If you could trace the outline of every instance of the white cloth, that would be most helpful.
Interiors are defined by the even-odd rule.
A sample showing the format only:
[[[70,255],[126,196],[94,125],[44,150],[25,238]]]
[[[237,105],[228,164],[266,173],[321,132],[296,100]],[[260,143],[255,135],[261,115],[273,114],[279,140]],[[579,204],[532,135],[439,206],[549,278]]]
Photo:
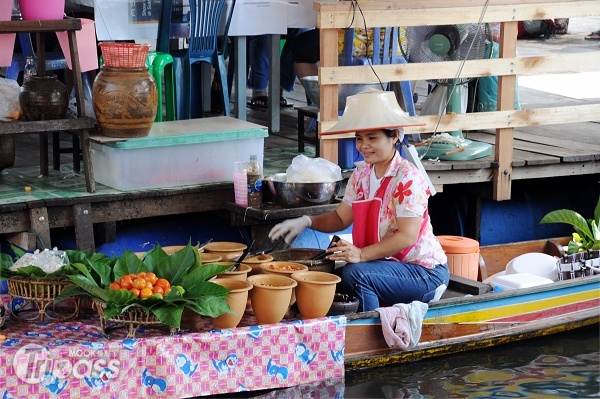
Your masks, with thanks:
[[[421,335],[423,318],[428,309],[428,304],[418,301],[414,301],[410,304],[396,304],[390,307],[384,307],[376,308],[380,316],[384,338],[389,347],[396,347],[400,349],[405,350],[415,347],[419,342]]]

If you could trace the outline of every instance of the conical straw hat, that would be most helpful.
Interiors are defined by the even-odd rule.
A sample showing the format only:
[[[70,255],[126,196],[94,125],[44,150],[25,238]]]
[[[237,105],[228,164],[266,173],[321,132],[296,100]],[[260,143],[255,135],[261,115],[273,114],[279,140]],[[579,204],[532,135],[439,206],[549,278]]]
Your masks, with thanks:
[[[322,134],[341,133],[383,129],[394,129],[407,126],[423,126],[427,124],[423,123],[418,123],[412,120],[410,116],[400,107],[393,91],[368,90],[347,97],[345,109],[337,124]]]

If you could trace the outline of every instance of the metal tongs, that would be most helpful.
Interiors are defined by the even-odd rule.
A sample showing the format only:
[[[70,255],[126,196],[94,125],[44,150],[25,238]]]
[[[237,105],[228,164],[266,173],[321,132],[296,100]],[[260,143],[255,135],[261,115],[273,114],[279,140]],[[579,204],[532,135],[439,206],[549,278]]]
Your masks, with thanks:
[[[311,260],[320,260],[325,258],[328,254],[325,249],[323,251],[310,259]],[[342,238],[338,237],[340,236],[334,235],[329,243],[327,248],[331,248]]]
[[[237,268],[247,256],[251,249],[254,244],[255,240],[253,239],[252,241],[243,252],[242,254],[231,267],[229,270],[230,271],[235,271]]]
[[[209,243],[213,241],[213,238],[208,239],[205,243],[204,243],[199,246],[198,251],[199,252],[205,248]]]

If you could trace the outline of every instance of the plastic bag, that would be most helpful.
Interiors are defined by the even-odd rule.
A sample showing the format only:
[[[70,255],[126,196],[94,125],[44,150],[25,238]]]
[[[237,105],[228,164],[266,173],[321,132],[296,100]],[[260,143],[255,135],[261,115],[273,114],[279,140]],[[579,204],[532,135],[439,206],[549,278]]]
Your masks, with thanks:
[[[301,154],[293,158],[292,164],[287,169],[287,182],[302,183],[320,183],[337,181],[342,180],[341,168],[336,164],[323,158],[311,158]]]
[[[20,106],[19,99],[20,86],[18,85],[17,81],[10,79],[0,78],[0,118],[4,118],[18,120],[23,114]]]

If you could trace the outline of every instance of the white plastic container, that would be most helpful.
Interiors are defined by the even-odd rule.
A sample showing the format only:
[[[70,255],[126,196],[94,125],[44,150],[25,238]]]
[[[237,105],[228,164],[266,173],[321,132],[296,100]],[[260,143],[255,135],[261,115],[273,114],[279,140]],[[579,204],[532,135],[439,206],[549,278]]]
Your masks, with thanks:
[[[550,279],[529,273],[523,273],[509,274],[499,273],[491,277],[488,284],[491,284],[495,291],[504,291],[522,288],[526,288],[553,283],[554,281]]]
[[[506,267],[506,274],[526,273],[530,273],[538,276],[547,278],[555,281],[558,280],[558,264],[560,263],[560,259],[547,254],[541,253],[534,252],[528,253],[516,257],[509,261]]]
[[[125,191],[233,181],[232,167],[233,161],[248,160],[251,154],[256,154],[260,163],[263,159],[264,137],[268,136],[267,128],[259,125],[229,117],[214,117],[179,121],[161,122],[154,123],[148,136],[123,140],[101,137],[92,137],[91,154],[95,182],[120,190]]]

